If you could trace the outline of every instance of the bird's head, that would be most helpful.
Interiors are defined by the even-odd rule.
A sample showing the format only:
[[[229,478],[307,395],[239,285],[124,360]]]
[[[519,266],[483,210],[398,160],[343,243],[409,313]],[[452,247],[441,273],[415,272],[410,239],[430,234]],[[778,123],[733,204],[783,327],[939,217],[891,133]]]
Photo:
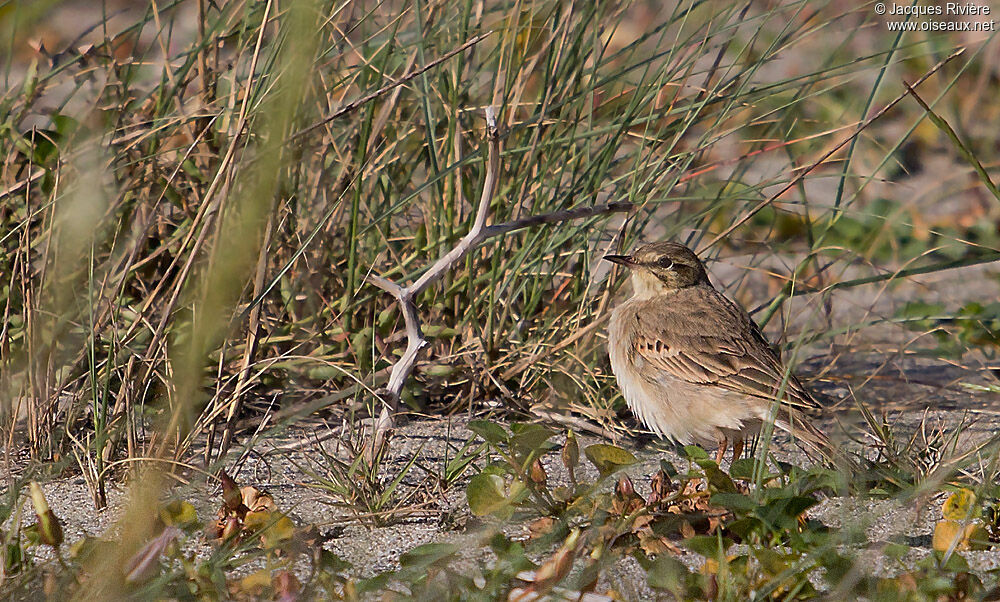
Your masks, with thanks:
[[[635,294],[640,297],[649,297],[701,284],[709,284],[707,273],[702,263],[694,252],[682,244],[671,242],[656,242],[639,247],[630,255],[607,255],[604,259],[626,266],[631,270]]]

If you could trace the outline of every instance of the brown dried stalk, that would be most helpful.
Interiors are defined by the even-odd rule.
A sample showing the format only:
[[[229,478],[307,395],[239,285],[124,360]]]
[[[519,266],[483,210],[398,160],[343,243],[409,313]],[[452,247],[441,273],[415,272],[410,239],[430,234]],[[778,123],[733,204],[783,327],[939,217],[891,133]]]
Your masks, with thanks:
[[[536,225],[561,222],[613,212],[630,211],[634,206],[630,203],[611,203],[590,207],[573,209],[528,217],[501,224],[487,226],[486,223],[499,178],[500,168],[500,140],[494,107],[486,107],[488,153],[486,175],[474,222],[469,231],[452,250],[439,259],[410,286],[403,286],[377,275],[366,276],[367,281],[393,295],[402,310],[407,336],[407,347],[399,361],[394,363],[387,386],[377,391],[384,404],[375,425],[371,445],[366,447],[369,461],[379,457],[389,432],[394,426],[401,392],[416,363],[420,350],[428,343],[423,335],[419,315],[414,299],[432,283],[440,278],[471,251],[490,238]]]

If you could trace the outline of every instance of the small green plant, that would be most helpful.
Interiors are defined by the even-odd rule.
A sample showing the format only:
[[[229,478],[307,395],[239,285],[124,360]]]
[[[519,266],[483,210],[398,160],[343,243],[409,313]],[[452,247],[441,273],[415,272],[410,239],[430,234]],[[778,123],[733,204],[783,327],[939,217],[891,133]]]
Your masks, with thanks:
[[[525,548],[531,557],[541,556],[543,562],[523,576],[518,591],[545,594],[590,591],[600,572],[621,555],[632,555],[647,572],[649,587],[670,592],[679,599],[813,599],[838,591],[847,596],[897,597],[946,595],[959,596],[980,591],[982,586],[961,557],[953,560],[939,555],[912,566],[895,578],[873,575],[857,560],[850,548],[864,542],[864,535],[851,528],[833,530],[809,515],[812,508],[844,485],[842,475],[823,467],[803,468],[772,460],[760,476],[756,459],[738,459],[725,472],[699,447],[684,448],[689,466],[682,472],[666,461],[650,479],[648,496],[643,497],[621,470],[637,461],[629,451],[602,443],[584,448],[584,454],[598,471],[596,480],[580,479],[575,436],[568,436],[561,447],[552,442],[556,434],[545,427],[514,425],[508,430],[496,423],[478,420],[470,427],[488,442],[497,459],[471,480],[466,491],[471,512],[502,521],[530,521],[530,536]],[[556,485],[534,466],[555,466],[556,455],[572,478],[569,485]],[[978,518],[953,554],[959,556],[967,538],[983,544],[988,520]],[[979,511],[956,502],[953,495],[945,510],[945,518]],[[680,558],[693,552],[703,559],[698,570],[691,570]],[[890,557],[901,557],[910,547],[894,543],[884,551]],[[868,479],[850,485],[856,495]],[[612,488],[606,481],[619,474]],[[918,583],[926,577],[934,583]]]
[[[336,441],[336,449],[332,452],[320,444],[314,446],[318,451],[318,458],[308,460],[308,465],[301,465],[297,467],[313,481],[308,485],[331,496],[333,505],[349,510],[357,521],[375,526],[385,526],[399,521],[408,516],[421,513],[425,510],[427,495],[432,489],[432,477],[426,473],[417,485],[403,485],[404,479],[409,478],[416,464],[421,450],[414,451],[401,467],[391,476],[386,476],[384,457],[389,451],[387,446],[372,447],[370,439],[364,438],[363,434],[349,428],[345,436]]]
[[[589,591],[580,580],[563,583],[575,561],[594,579],[605,563],[626,554],[634,556],[650,573],[650,585],[701,597],[709,592],[748,592],[764,583],[786,592],[815,592],[808,578],[816,562],[804,564],[812,547],[826,545],[826,527],[805,517],[806,511],[818,502],[816,494],[832,490],[836,476],[824,469],[802,470],[782,463],[764,477],[765,488],[753,496],[748,485],[754,481],[755,460],[738,460],[727,474],[700,447],[687,447],[688,468],[682,472],[665,460],[650,480],[650,493],[645,497],[639,494],[629,476],[619,476],[610,491],[606,481],[637,461],[634,455],[619,447],[599,443],[585,448],[583,454],[597,470],[597,479],[589,481],[579,478],[576,436],[568,436],[561,447],[551,442],[556,433],[538,425],[514,425],[508,430],[494,422],[476,421],[469,426],[484,439],[498,459],[472,478],[466,490],[471,513],[501,520],[530,520],[533,548],[560,545],[535,573],[543,576],[524,585],[533,593],[549,593],[558,584],[573,591]],[[707,557],[710,567],[695,575],[668,559],[685,548]],[[556,455],[571,478],[569,485],[553,485],[541,466]],[[737,542],[749,546],[749,553],[730,557],[724,552]],[[785,554],[770,553],[777,545],[790,550]],[[790,573],[789,568],[801,565],[799,571]]]

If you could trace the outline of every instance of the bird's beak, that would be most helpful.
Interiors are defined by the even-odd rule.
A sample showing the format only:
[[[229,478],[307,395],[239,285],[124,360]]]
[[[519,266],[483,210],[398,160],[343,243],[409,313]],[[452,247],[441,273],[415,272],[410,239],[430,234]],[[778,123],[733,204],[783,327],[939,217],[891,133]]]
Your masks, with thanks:
[[[626,255],[607,255],[602,258],[609,261],[614,263],[627,266],[631,266],[635,264],[635,261],[633,257]]]

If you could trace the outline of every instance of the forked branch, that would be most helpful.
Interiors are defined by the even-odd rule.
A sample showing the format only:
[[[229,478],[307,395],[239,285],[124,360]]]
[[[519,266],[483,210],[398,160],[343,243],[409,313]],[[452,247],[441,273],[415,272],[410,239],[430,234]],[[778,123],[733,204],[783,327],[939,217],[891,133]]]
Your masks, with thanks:
[[[470,252],[490,238],[536,225],[560,222],[614,212],[630,211],[634,206],[629,203],[611,203],[592,207],[573,209],[528,217],[496,225],[486,225],[499,180],[500,168],[500,137],[494,107],[486,107],[488,153],[486,174],[474,222],[468,233],[447,253],[439,259],[410,286],[402,286],[378,275],[369,275],[365,280],[395,297],[403,315],[407,337],[407,347],[402,357],[393,365],[387,386],[378,392],[384,404],[375,425],[371,445],[365,448],[371,462],[379,457],[389,432],[394,426],[401,392],[416,363],[420,350],[428,343],[423,335],[420,319],[414,299],[431,284],[439,279]]]

